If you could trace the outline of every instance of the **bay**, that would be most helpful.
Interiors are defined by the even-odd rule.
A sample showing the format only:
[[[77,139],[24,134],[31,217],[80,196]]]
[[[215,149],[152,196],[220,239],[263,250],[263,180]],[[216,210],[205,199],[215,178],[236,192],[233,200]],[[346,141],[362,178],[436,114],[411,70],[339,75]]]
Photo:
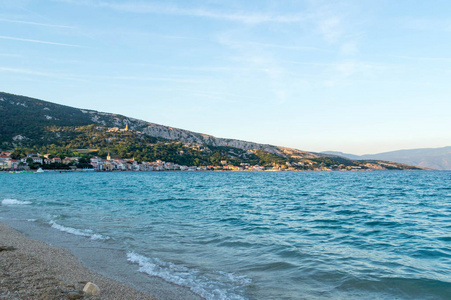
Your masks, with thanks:
[[[183,286],[208,299],[450,299],[451,290],[451,171],[376,171],[372,172],[210,172],[86,173],[0,174],[0,220],[14,220],[48,228],[82,240],[93,241],[99,249],[111,247],[122,250],[125,263],[134,267],[129,271],[160,277],[167,281]]]

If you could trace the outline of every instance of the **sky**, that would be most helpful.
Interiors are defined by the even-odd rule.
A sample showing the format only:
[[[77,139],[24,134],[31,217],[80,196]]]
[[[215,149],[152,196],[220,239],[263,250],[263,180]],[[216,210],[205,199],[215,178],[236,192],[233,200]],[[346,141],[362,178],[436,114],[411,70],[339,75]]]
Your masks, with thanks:
[[[451,146],[451,1],[381,0],[328,1],[314,0],[178,1],[100,0],[0,0],[0,91],[22,95],[70,106],[120,114],[156,123],[226,138],[232,138],[317,152],[331,150],[357,154],[368,154],[403,149]]]

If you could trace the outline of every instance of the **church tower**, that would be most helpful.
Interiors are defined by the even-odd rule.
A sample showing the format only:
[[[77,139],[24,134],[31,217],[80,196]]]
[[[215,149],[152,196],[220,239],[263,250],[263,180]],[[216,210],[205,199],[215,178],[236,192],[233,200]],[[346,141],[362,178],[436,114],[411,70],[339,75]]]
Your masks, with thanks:
[[[125,131],[128,131],[128,124],[126,124]]]
[[[108,152],[107,159],[107,160],[111,160],[110,152],[109,154]]]

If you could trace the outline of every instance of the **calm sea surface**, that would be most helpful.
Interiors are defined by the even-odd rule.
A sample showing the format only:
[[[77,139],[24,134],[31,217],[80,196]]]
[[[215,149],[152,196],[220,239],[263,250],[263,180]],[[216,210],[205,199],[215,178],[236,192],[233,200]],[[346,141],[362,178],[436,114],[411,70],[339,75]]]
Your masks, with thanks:
[[[146,273],[189,288],[208,299],[451,299],[451,171],[382,171],[378,172],[188,172],[36,174],[0,174],[0,216],[3,220],[14,219],[50,228],[84,239],[120,248],[136,272]]]

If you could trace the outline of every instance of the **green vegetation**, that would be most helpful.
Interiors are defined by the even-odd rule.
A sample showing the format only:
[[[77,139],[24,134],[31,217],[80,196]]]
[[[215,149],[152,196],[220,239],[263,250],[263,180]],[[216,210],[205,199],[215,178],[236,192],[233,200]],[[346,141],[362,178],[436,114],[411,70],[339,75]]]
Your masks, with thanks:
[[[21,159],[32,153],[48,154],[50,158],[77,157],[81,158],[76,166],[82,168],[90,168],[90,157],[97,156],[104,158],[109,154],[114,158],[133,159],[138,162],[160,160],[188,166],[220,166],[224,165],[241,166],[260,166],[282,170],[286,169],[295,170],[330,169],[338,170],[347,169],[367,169],[365,162],[355,161],[336,156],[319,156],[309,153],[306,158],[298,154],[282,154],[278,155],[260,150],[247,150],[223,146],[219,147],[205,144],[189,143],[181,141],[168,140],[151,136],[140,131],[147,126],[146,122],[129,119],[120,115],[101,113],[74,108],[31,98],[4,93],[0,93],[0,150],[9,150],[13,149],[12,158]],[[385,169],[406,169],[406,166],[400,164],[371,162]],[[61,169],[73,167],[75,163],[69,164],[56,163],[46,164],[41,167],[51,169]],[[40,165],[29,161],[30,168],[36,168]],[[123,129],[130,124],[131,130]]]

